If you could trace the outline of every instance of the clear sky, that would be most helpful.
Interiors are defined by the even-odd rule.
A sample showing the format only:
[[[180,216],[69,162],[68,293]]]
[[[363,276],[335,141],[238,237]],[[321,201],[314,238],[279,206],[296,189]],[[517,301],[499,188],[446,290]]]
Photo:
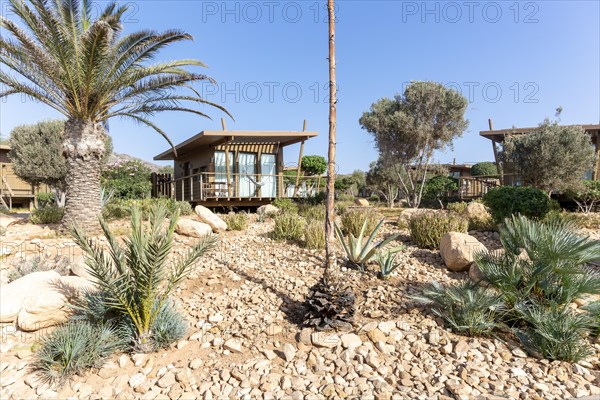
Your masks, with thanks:
[[[405,84],[414,80],[434,80],[459,89],[469,100],[467,115],[471,125],[462,137],[454,142],[454,149],[436,155],[441,162],[474,162],[494,159],[490,142],[478,136],[480,130],[487,130],[488,118],[492,118],[496,129],[536,125],[547,117],[553,117],[555,108],[562,105],[561,124],[600,123],[600,10],[599,1],[374,1],[339,1],[337,5],[338,125],[337,162],[341,173],[367,168],[377,157],[371,137],[359,127],[358,120],[374,101],[401,92]],[[327,85],[328,81],[327,48],[328,42],[325,1],[185,1],[146,0],[129,2],[126,30],[179,28],[191,33],[196,41],[177,45],[162,54],[165,59],[196,57],[210,66],[206,73],[216,79],[217,85],[198,85],[206,98],[223,105],[234,115],[236,121],[227,120],[228,129],[301,130],[303,118],[308,120],[308,129],[318,131],[320,137],[307,141],[305,153],[326,155],[328,123]],[[115,150],[148,160],[168,148],[166,142],[151,130],[127,121],[114,120],[109,123]],[[0,132],[5,138],[14,126],[59,116],[44,106],[16,96],[0,102]],[[176,143],[204,129],[220,129],[221,112],[207,108],[213,121],[175,112],[154,118]],[[288,148],[285,158],[287,164],[296,162],[298,146]],[[2,11],[8,18],[6,0],[1,0]]]

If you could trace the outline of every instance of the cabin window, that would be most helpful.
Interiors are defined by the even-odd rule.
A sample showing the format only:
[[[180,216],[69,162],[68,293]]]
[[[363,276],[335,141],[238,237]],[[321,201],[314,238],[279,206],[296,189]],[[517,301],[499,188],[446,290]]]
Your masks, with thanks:
[[[226,170],[225,153],[224,151],[215,151],[214,156],[214,164],[215,178],[215,182],[226,182],[227,178]]]
[[[257,185],[256,164],[256,153],[239,152],[238,157],[237,169],[239,176],[239,188],[238,192],[240,197],[255,197]]]
[[[260,196],[267,198],[272,198],[276,197],[276,154],[261,154],[260,163],[261,178],[260,181]]]

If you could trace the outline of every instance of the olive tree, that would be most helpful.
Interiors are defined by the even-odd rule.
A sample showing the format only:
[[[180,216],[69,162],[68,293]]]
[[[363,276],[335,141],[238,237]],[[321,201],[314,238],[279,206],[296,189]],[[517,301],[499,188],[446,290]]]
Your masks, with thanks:
[[[493,176],[498,175],[498,170],[496,164],[493,162],[485,161],[487,162],[482,162],[474,164],[471,168],[471,176]]]
[[[384,163],[383,159],[379,158],[377,161],[370,164],[370,168],[366,175],[366,184],[373,192],[382,196],[386,201],[389,208],[394,208],[395,202],[399,195],[396,176],[394,170],[394,168]]]
[[[424,186],[431,161],[435,151],[442,150],[451,145],[454,138],[461,136],[468,126],[468,122],[464,117],[468,102],[463,95],[438,83],[417,81],[408,85],[403,94],[399,94],[392,98],[383,98],[372,105],[369,111],[365,112],[359,120],[361,127],[374,136],[376,146],[383,160],[393,166],[399,189],[410,207],[420,206]]]
[[[504,142],[502,157],[504,163],[512,166],[514,173],[519,176],[523,184],[539,188],[549,194],[555,191],[565,191],[578,188],[587,173],[593,168],[595,156],[590,137],[581,126],[561,126],[546,119],[534,132],[519,135],[509,136]]]

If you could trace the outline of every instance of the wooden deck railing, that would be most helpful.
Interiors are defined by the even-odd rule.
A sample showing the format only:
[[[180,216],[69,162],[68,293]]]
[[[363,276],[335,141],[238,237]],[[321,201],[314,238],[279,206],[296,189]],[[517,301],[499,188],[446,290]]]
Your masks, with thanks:
[[[263,199],[305,197],[313,196],[321,190],[324,181],[321,177],[307,176],[300,176],[296,187],[296,175],[272,174],[256,174],[230,173],[228,178],[226,173],[212,173],[205,172],[176,178],[169,174],[152,174],[152,197],[172,197],[176,200],[194,202],[210,200],[245,199]]]
[[[463,200],[469,200],[483,197],[490,189],[495,187],[500,186],[500,180],[495,176],[480,176],[476,177],[464,177],[458,178],[459,188],[456,192],[449,196]]]

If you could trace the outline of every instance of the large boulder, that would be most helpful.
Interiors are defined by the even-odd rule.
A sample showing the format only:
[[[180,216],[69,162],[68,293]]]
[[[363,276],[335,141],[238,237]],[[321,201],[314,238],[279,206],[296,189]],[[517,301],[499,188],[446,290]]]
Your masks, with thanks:
[[[456,232],[449,232],[442,237],[440,244],[440,253],[446,265],[449,270],[458,272],[463,271],[467,271],[472,262],[474,261],[473,256],[476,251],[482,250],[486,250],[485,246],[475,238],[467,234]]]
[[[2,287],[0,291],[0,322],[14,322],[18,315],[26,298],[36,294],[40,288],[48,285],[48,282],[55,281],[60,281],[61,275],[54,271],[43,271],[41,272],[35,272],[24,276]]]
[[[86,263],[85,257],[81,255],[75,256],[71,262],[70,269],[72,274],[78,277],[83,278],[92,282],[95,282],[96,280],[88,270]]]
[[[178,219],[176,227],[176,232],[181,235],[198,238],[202,237],[206,235],[212,234],[213,230],[211,226],[205,223],[189,219]]]
[[[367,199],[361,198],[356,198],[354,202],[355,202],[356,205],[365,207],[369,206],[369,203]]]
[[[207,208],[203,206],[199,205],[195,207],[195,211],[201,221],[209,225],[215,233],[227,231],[227,225],[222,219]]]
[[[262,216],[271,216],[279,213],[279,208],[271,204],[261,206],[257,209],[257,213]]]

